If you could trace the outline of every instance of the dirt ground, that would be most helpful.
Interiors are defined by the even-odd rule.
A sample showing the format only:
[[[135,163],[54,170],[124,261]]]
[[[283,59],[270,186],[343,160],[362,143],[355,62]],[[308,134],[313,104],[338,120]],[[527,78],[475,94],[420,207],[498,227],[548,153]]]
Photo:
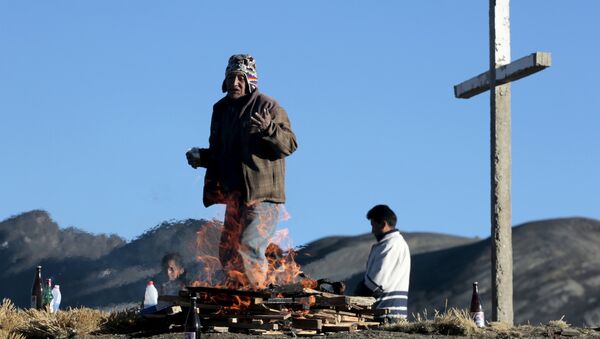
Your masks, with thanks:
[[[457,336],[434,334],[422,334],[397,332],[382,330],[365,330],[353,332],[343,332],[333,333],[311,336],[295,336],[291,333],[286,335],[253,335],[237,333],[203,333],[201,338],[210,339],[247,339],[270,338],[276,339],[305,338],[319,338],[336,339],[347,338],[354,339],[389,338],[439,339],[482,338],[551,338],[555,339],[562,338],[600,338],[600,329],[583,329],[569,328],[569,330],[559,330],[548,328],[542,328],[538,327],[530,327],[516,328],[512,331],[506,332],[498,332],[491,329],[484,330],[469,336]],[[92,339],[122,339],[137,338],[160,339],[180,339],[184,338],[183,333],[170,333],[146,337],[142,337],[121,335],[82,336],[81,338]]]
[[[302,338],[327,338],[336,339],[347,338],[356,339],[385,338],[410,338],[423,339],[427,338],[434,339],[440,339],[451,338],[455,339],[462,338],[468,338],[461,336],[446,336],[438,335],[434,336],[430,335],[411,334],[398,332],[381,331],[371,330],[367,330],[352,333],[342,332],[325,335],[315,336],[310,337],[302,336]],[[252,335],[237,333],[203,333],[201,338],[210,339],[257,339],[261,338],[284,339],[294,338],[294,335]],[[163,334],[150,337],[143,337],[150,339],[180,339],[184,338],[183,333],[173,333],[169,334]],[[120,335],[116,336],[110,335],[104,335],[102,336],[85,336],[80,338],[93,339],[127,339],[132,337]]]

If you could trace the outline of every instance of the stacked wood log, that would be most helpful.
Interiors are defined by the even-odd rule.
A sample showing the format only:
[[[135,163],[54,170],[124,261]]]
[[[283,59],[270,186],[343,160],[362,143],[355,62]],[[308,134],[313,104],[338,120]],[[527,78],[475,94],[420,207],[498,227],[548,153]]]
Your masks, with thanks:
[[[182,325],[190,305],[190,296],[198,297],[197,308],[205,332],[239,332],[264,335],[291,333],[298,336],[307,335],[317,335],[329,332],[354,331],[379,326],[380,322],[374,320],[384,312],[372,309],[375,299],[370,297],[344,296],[302,287],[297,284],[258,291],[249,291],[202,287],[190,287],[185,291],[181,291],[179,296],[159,296],[161,311],[148,316],[154,319],[160,318],[167,322],[171,322],[169,328],[174,329]]]

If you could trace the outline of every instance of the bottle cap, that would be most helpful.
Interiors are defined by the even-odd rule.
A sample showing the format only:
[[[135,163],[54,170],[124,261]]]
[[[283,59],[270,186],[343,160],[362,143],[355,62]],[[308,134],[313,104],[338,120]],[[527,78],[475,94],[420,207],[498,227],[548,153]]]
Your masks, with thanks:
[[[54,284],[54,288],[55,288],[59,289],[60,287],[60,285],[56,284],[55,286]]]
[[[154,285],[153,281],[148,281],[147,285],[149,286],[150,285]]]

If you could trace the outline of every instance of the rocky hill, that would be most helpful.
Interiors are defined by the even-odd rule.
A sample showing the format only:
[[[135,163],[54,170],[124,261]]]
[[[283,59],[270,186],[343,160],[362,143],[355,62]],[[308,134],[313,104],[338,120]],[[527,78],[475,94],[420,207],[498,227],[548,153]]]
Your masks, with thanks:
[[[60,229],[45,211],[32,211],[0,222],[0,298],[8,297],[21,307],[27,306],[35,265],[42,264],[44,277],[51,277],[62,286],[64,305],[77,306],[81,305],[110,308],[117,305],[141,301],[146,280],[152,279],[160,281],[160,260],[165,253],[177,251],[185,258],[190,275],[198,274],[202,268],[194,261],[197,256],[216,256],[220,225],[214,221],[188,220],[161,224],[128,243],[114,235],[94,235],[72,228]],[[600,221],[581,218],[568,218],[527,223],[513,228],[514,272],[514,303],[516,323],[535,323],[558,319],[564,315],[567,321],[578,326],[600,326],[600,245]],[[446,306],[466,308],[470,302],[471,282],[478,281],[486,315],[490,316],[490,239],[478,239],[431,233],[403,233],[411,249],[412,259],[411,285],[409,299],[409,314],[424,311],[443,310]],[[297,259],[306,273],[315,278],[326,278],[346,281],[350,290],[361,279],[369,250],[374,241],[370,234],[351,237],[328,237],[309,243],[300,250]]]

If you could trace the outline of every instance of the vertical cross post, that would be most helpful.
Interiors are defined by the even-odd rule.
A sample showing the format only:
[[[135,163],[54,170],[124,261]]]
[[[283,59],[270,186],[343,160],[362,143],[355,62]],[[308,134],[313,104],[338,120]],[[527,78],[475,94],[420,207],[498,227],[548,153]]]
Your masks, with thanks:
[[[511,98],[510,82],[538,72],[551,66],[551,55],[547,52],[536,52],[511,63],[509,0],[489,0],[489,17],[490,49],[489,70],[470,79],[454,86],[455,97],[466,99],[489,90],[491,114],[490,126],[491,172],[491,231],[492,251],[491,255],[492,265],[492,320],[512,325],[514,320],[513,307],[512,227],[511,204]]]
[[[513,285],[512,248],[511,175],[511,83],[496,85],[496,69],[511,62],[510,41],[510,29],[509,0],[490,0],[489,12],[490,44],[490,61],[489,72],[490,76],[491,136],[491,198],[492,272],[492,320],[513,324]]]

